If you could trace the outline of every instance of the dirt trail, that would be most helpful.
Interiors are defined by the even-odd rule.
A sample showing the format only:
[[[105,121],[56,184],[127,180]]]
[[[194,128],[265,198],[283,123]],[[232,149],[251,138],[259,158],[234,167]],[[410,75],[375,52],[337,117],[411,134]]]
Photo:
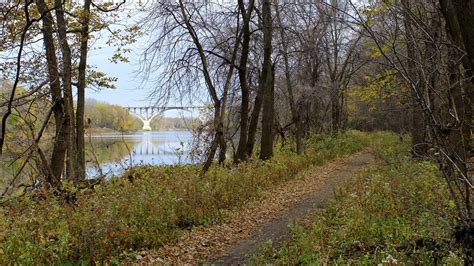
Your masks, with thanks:
[[[309,173],[299,178],[284,183],[269,191],[261,201],[251,203],[233,215],[225,223],[208,227],[196,227],[186,233],[176,242],[164,246],[158,250],[144,254],[142,261],[147,263],[196,264],[203,262],[211,262],[218,265],[228,265],[245,264],[261,243],[270,239],[276,248],[284,241],[290,238],[291,234],[288,225],[293,221],[303,218],[312,210],[323,207],[333,197],[333,190],[351,177],[359,170],[371,162],[372,157],[368,151],[363,151],[348,157],[331,162],[315,168]]]
[[[304,195],[296,204],[279,216],[266,222],[249,238],[241,241],[231,248],[228,254],[217,259],[214,263],[227,265],[232,264],[246,264],[248,256],[253,254],[261,243],[268,240],[272,240],[273,246],[277,248],[286,240],[290,239],[291,233],[288,225],[294,221],[302,218],[311,211],[317,208],[322,208],[332,198],[334,189],[346,181],[358,170],[370,162],[370,155],[366,152],[355,156],[341,168],[337,167],[331,174],[331,178],[327,178],[325,183],[317,190]]]

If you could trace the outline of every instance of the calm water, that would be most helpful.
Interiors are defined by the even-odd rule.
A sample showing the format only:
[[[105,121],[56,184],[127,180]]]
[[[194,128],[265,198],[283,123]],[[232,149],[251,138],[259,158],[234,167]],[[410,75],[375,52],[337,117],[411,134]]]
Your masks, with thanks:
[[[141,132],[121,134],[111,133],[95,135],[88,139],[87,156],[87,174],[89,178],[93,178],[103,174],[109,176],[113,174],[119,175],[131,166],[152,164],[157,165],[187,163],[191,163],[189,156],[190,144],[192,140],[192,134],[187,131],[175,131],[157,132],[152,131],[150,132]]]

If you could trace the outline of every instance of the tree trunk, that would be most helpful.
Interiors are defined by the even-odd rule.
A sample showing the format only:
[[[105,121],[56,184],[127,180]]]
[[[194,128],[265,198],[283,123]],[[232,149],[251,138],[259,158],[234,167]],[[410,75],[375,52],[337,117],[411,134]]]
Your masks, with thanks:
[[[62,54],[62,67],[63,93],[65,113],[65,119],[68,124],[67,130],[69,131],[67,141],[68,145],[67,158],[67,165],[68,173],[66,177],[71,180],[75,180],[77,168],[77,155],[74,120],[74,108],[72,88],[72,65],[71,50],[67,40],[67,23],[64,16],[63,2],[60,0],[55,0],[57,25],[58,30],[59,42]]]
[[[468,178],[470,183],[473,184],[474,164],[474,121],[473,117],[474,95],[474,11],[474,0],[457,0],[456,3],[457,18],[461,26],[461,34],[463,41],[465,51],[466,51],[468,60],[463,60],[464,67],[466,71],[466,75],[469,79],[464,86],[463,97],[463,113],[464,117],[462,127],[462,135],[465,148],[465,174]],[[474,225],[474,220],[472,208],[472,188],[466,183],[466,202],[468,214],[470,218],[470,222],[471,232]],[[470,257],[472,262],[473,253]]]
[[[474,219],[472,211],[472,189],[470,184],[473,184],[474,162],[473,154],[474,150],[473,120],[474,90],[473,68],[474,66],[474,0],[440,0],[441,10],[446,21],[447,30],[457,46],[465,49],[466,55],[463,59],[462,63],[466,72],[467,81],[463,85],[462,92],[458,94],[454,100],[462,103],[460,110],[462,115],[460,137],[463,149],[462,156],[463,164],[462,168],[463,174],[467,179],[464,190],[465,200],[464,204],[466,209],[467,216],[459,227],[457,232],[460,237],[457,239],[465,248],[465,264],[473,264],[473,246],[474,246],[472,234],[474,226]]]
[[[46,173],[47,177],[51,180],[49,185],[59,184],[64,167],[64,162],[67,150],[68,130],[69,122],[65,119],[64,110],[64,104],[61,92],[59,69],[55,52],[55,47],[53,35],[53,29],[54,21],[52,16],[49,12],[48,8],[44,0],[36,0],[37,5],[40,12],[45,15],[42,20],[42,29],[44,46],[45,46],[49,82],[50,86],[50,92],[52,100],[56,131],[51,156],[51,164],[50,166],[52,177],[48,177],[50,174]]]
[[[262,77],[264,81],[264,95],[263,100],[262,123],[261,146],[260,155],[260,159],[267,160],[273,156],[274,128],[274,98],[273,73],[271,58],[272,48],[272,24],[271,5],[270,0],[263,0],[262,5],[263,29],[264,60],[263,67],[266,71],[265,76]]]
[[[416,85],[416,89],[411,89],[411,125],[410,132],[412,140],[412,156],[419,157],[426,155],[427,149],[425,138],[426,129],[425,122],[425,118],[423,108],[424,86],[416,65],[417,56],[415,50],[415,46],[416,46],[414,34],[408,14],[410,14],[411,10],[409,0],[402,0],[403,8],[405,12],[404,21],[404,25],[406,32],[406,39],[407,37],[406,45],[408,60],[407,64],[410,77]]]
[[[266,70],[264,69],[261,74],[259,80],[259,85],[253,109],[250,120],[247,143],[246,149],[247,157],[251,157],[253,153],[258,125],[260,114],[262,108],[263,100],[264,87],[263,82],[264,82],[262,77],[267,75],[265,74]]]
[[[332,131],[335,132],[339,132],[340,128],[340,115],[341,109],[339,95],[339,84],[338,82],[335,78],[332,82],[331,103],[331,107],[332,127]]]
[[[85,0],[83,8],[83,14],[80,45],[80,58],[78,70],[77,100],[76,121],[76,134],[77,156],[77,164],[78,168],[76,174],[77,179],[81,180],[85,179],[85,144],[84,137],[85,133],[84,126],[84,115],[86,79],[87,58],[89,34],[90,12],[91,0]]]
[[[295,127],[295,133],[296,151],[299,155],[302,150],[302,137],[300,116],[297,110],[295,101],[294,97],[293,86],[291,80],[291,72],[289,64],[288,52],[288,48],[286,35],[284,30],[280,14],[278,3],[275,3],[275,12],[276,18],[279,24],[279,31],[282,44],[283,52],[283,57],[285,69],[285,77],[286,85],[289,97],[289,102],[292,115],[292,119],[294,123]]]
[[[219,142],[219,151],[218,162],[221,166],[222,165],[225,163],[227,150],[227,143],[223,133],[222,131],[222,134],[219,135],[218,144]]]
[[[214,120],[215,134],[207,155],[206,160],[203,166],[202,173],[206,173],[209,169],[213,161],[216,154],[218,148],[221,143],[223,136],[223,124],[221,118],[221,108],[220,103],[219,101],[215,107],[214,116]]]
[[[242,48],[241,56],[239,66],[239,71],[238,71],[242,98],[241,103],[240,128],[240,133],[239,142],[236,154],[234,160],[236,162],[242,161],[246,160],[247,156],[246,147],[247,149],[248,133],[249,105],[250,98],[250,94],[249,87],[247,79],[247,67],[249,52],[250,39],[251,35],[250,30],[250,19],[253,9],[253,0],[250,1],[249,6],[246,11],[243,0],[239,0],[239,7],[244,18],[244,21],[242,31],[243,31]]]

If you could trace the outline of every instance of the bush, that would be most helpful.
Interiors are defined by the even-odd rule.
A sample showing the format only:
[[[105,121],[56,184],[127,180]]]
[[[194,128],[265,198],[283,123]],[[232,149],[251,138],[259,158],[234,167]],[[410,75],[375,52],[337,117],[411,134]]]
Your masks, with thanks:
[[[0,264],[10,264],[14,262],[21,264],[105,261],[114,262],[125,258],[137,250],[157,248],[167,242],[177,238],[182,230],[197,225],[208,225],[222,221],[230,211],[247,202],[258,198],[270,187],[294,177],[299,173],[308,168],[336,158],[357,152],[368,145],[371,137],[359,132],[351,131],[345,134],[331,137],[316,136],[308,140],[306,154],[297,155],[286,149],[279,151],[273,159],[264,162],[253,160],[228,168],[214,165],[204,178],[199,176],[199,167],[191,165],[167,166],[160,167],[146,166],[133,168],[121,178],[115,178],[96,186],[94,190],[86,189],[77,192],[74,207],[50,196],[42,200],[34,200],[28,197],[14,199],[0,209]]]
[[[378,133],[377,140],[384,144],[375,146],[374,152],[379,163],[363,172],[356,178],[337,192],[334,202],[326,209],[314,215],[310,226],[305,227],[298,225],[293,226],[293,239],[276,252],[266,245],[254,259],[255,264],[260,262],[282,264],[388,264],[398,262],[405,264],[419,264],[462,263],[460,250],[454,244],[449,225],[454,224],[455,210],[454,204],[450,199],[445,181],[441,179],[436,165],[423,161],[412,160],[409,154],[409,146],[407,141],[401,142],[394,134]]]

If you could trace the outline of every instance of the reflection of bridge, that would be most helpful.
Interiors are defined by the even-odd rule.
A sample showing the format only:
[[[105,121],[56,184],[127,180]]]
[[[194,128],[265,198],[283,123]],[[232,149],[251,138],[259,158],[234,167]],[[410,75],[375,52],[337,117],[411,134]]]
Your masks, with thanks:
[[[205,107],[195,106],[187,106],[181,107],[175,106],[159,107],[148,106],[144,107],[125,107],[128,111],[138,117],[143,123],[143,130],[150,131],[152,130],[150,125],[152,120],[157,116],[158,116],[164,112],[170,110],[179,110],[191,112],[191,111],[204,108]]]
[[[178,150],[172,150],[164,148],[159,148],[152,145],[146,145],[145,147],[143,146],[138,147],[133,149],[133,154],[136,155],[173,155],[175,156],[179,154],[184,151]]]

